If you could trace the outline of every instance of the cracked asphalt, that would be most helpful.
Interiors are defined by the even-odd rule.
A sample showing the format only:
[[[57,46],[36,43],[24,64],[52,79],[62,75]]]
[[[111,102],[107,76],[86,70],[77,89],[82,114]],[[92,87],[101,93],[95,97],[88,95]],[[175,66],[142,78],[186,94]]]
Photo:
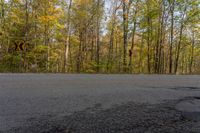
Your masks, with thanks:
[[[195,76],[150,75],[91,75],[67,74],[69,75],[61,74],[0,74],[0,133],[200,133],[200,76]]]

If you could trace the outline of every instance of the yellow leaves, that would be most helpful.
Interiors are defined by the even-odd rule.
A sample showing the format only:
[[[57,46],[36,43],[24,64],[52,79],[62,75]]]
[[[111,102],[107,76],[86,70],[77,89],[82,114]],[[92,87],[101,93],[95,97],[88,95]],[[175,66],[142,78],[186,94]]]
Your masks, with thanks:
[[[64,16],[64,13],[62,9],[60,8],[50,7],[47,9],[48,15],[39,16],[38,18],[39,22],[44,23],[55,22],[56,21]],[[59,27],[61,28],[60,24]]]
[[[130,14],[124,13],[124,18],[128,19],[129,15]]]
[[[22,3],[22,0],[13,0],[13,3]]]
[[[75,3],[79,6],[85,7],[89,5],[91,5],[92,1],[93,0],[75,0]]]
[[[65,27],[65,26],[59,23],[56,23],[57,28],[60,29],[64,29]]]
[[[15,14],[10,14],[10,19],[15,20],[15,22],[18,22],[16,23],[20,22],[20,21],[19,17]]]
[[[78,4],[79,2],[82,6],[84,4],[88,4],[92,1],[90,0],[78,0]]]
[[[47,9],[48,13],[53,14],[58,14],[63,11],[62,10],[62,9],[58,7],[55,7],[51,6]]]
[[[38,18],[41,23],[47,23],[51,21],[54,21],[55,20],[55,16],[52,16],[49,15],[45,16],[41,16]]]
[[[65,27],[65,26],[59,23],[59,17],[57,16],[52,16],[49,15],[45,16],[41,16],[38,18],[40,23],[45,25],[48,24],[50,26],[57,27],[57,29],[64,29]]]
[[[8,19],[12,20],[16,20],[11,22],[18,23],[22,23],[23,21],[23,19],[21,19],[21,16],[25,15],[24,14],[22,10],[16,8],[12,8],[9,14],[9,18]]]

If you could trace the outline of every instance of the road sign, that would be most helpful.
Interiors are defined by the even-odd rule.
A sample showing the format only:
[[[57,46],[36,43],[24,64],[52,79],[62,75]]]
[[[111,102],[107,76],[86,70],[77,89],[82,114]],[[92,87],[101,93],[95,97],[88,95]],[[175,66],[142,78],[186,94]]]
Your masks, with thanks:
[[[15,47],[15,51],[24,51],[25,49],[25,42],[23,41],[18,41],[20,40],[14,42]]]

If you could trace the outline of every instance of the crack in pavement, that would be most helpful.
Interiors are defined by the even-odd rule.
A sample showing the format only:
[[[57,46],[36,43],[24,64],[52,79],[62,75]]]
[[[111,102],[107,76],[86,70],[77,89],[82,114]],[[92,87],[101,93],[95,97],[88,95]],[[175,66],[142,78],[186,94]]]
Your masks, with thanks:
[[[196,91],[200,91],[200,87],[194,87],[188,86],[190,87],[176,87],[170,88],[168,89],[178,90],[189,91],[193,90]]]

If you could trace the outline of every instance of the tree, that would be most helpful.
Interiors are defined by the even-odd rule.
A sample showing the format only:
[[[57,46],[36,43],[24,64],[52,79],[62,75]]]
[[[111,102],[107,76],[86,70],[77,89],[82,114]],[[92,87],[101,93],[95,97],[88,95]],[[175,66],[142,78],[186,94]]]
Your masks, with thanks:
[[[66,69],[68,60],[69,52],[70,38],[70,33],[71,19],[71,14],[72,0],[70,0],[69,3],[67,14],[67,23],[66,27],[67,33],[65,47],[64,57],[64,61],[63,72],[66,72]]]
[[[199,31],[200,6],[199,8],[200,1],[194,0],[110,0],[42,0],[0,0],[0,72],[52,72],[75,73],[136,73],[177,74],[175,73],[187,74],[200,73],[199,52],[200,52],[199,39],[200,36]]]

